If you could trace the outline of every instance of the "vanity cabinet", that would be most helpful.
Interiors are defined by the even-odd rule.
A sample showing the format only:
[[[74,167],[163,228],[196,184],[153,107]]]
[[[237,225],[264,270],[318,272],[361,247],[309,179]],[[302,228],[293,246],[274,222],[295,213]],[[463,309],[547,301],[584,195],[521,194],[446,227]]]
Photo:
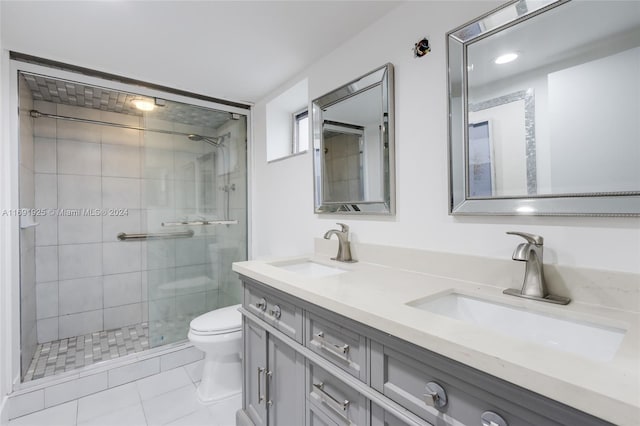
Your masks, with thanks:
[[[444,415],[464,425],[476,425],[499,426],[522,426],[599,425],[608,424],[583,413],[578,412],[527,390],[450,360],[435,353],[423,350],[398,339],[389,339],[383,344],[376,342],[371,342],[371,386],[379,392],[433,424],[437,424]]]
[[[304,377],[305,371],[304,358],[290,346],[285,344],[275,335],[266,331],[263,326],[245,317],[243,318],[244,366],[244,389],[243,396],[246,416],[257,426],[263,426],[304,424],[304,384],[299,378]],[[263,323],[269,324],[285,336],[302,343],[302,309],[285,295],[277,295],[262,287],[245,286],[243,308],[250,312]]]
[[[266,286],[247,277],[242,277],[245,289],[243,306],[244,352],[244,404],[238,418],[248,418],[257,426],[342,425],[365,426],[463,426],[497,426],[570,425],[593,426],[611,424],[465,365]]]

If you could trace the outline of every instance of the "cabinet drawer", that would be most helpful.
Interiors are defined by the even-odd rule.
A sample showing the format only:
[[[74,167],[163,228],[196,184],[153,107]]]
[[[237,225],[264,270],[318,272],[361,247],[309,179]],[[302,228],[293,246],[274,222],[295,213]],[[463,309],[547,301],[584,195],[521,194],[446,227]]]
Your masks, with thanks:
[[[367,402],[366,398],[357,391],[353,389],[328,372],[307,360],[307,400],[330,419],[339,424],[346,424],[354,426],[367,426],[366,415],[367,411],[366,406]]]
[[[358,378],[363,381],[366,381],[366,341],[365,337],[353,331],[332,322],[326,320],[310,312],[307,312],[305,341],[305,345],[312,350],[350,374]]]
[[[440,425],[464,424],[469,425],[491,424],[490,420],[483,422],[482,417],[492,419],[494,414],[500,416],[507,426],[529,426],[540,425],[557,426],[570,424],[591,425],[610,425],[587,414],[572,409],[542,396],[424,350],[397,344],[393,348],[372,342],[371,367],[371,385],[383,394],[429,422]],[[438,390],[434,383],[440,386],[446,394],[446,404],[438,408],[433,405],[433,400],[427,395]]]
[[[303,315],[300,307],[296,306],[295,302],[274,292],[266,290],[261,286],[255,286],[245,281],[245,287],[243,307],[267,323],[302,344]]]
[[[307,403],[307,410],[306,421],[305,425],[310,426],[340,426],[325,414],[318,407],[311,403]]]
[[[371,405],[371,426],[409,426],[409,424],[399,419],[388,411],[381,407],[373,403]],[[430,426],[430,424],[424,421],[424,426]]]

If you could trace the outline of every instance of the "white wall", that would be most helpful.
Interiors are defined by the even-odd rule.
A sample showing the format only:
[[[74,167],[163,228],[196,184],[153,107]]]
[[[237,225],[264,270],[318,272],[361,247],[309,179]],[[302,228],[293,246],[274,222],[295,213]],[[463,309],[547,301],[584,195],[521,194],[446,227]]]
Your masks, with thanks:
[[[312,159],[309,154],[270,164],[265,161],[265,103],[279,95],[278,90],[256,104],[254,111],[253,252],[256,258],[312,252],[312,241],[340,221],[349,223],[354,241],[505,258],[509,258],[518,240],[504,233],[511,229],[539,234],[545,237],[547,263],[636,272],[640,271],[640,218],[496,217],[453,217],[447,215],[447,103],[445,35],[447,31],[497,6],[499,2],[478,2],[409,2],[402,5],[291,80],[288,84],[303,78],[309,78],[309,97],[313,99],[387,62],[393,63],[395,68],[396,96],[397,215],[389,218],[313,215]],[[428,35],[433,51],[423,58],[415,59],[411,50],[415,42]]]
[[[588,188],[594,192],[621,191],[637,191],[640,185],[640,105],[638,99],[640,92],[640,46],[622,52],[549,74],[549,101],[550,133],[552,140],[563,142],[552,144],[551,176],[554,192],[580,192]],[[617,78],[601,78],[606,75],[615,75]]]

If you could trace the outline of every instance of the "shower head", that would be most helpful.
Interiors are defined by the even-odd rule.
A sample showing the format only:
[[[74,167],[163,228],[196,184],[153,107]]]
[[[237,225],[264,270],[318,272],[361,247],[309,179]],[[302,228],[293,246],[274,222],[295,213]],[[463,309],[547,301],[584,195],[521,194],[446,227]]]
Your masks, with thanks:
[[[204,141],[213,145],[218,146],[222,143],[220,138],[216,138],[208,137],[196,134],[190,134],[186,136],[188,137],[188,139],[192,141]]]

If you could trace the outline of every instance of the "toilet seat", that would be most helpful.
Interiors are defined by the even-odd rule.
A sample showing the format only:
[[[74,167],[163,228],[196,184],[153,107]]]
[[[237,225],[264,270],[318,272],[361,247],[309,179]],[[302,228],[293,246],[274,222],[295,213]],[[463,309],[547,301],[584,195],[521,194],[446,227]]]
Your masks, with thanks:
[[[238,331],[241,331],[242,317],[238,309],[241,305],[233,305],[226,307],[217,309],[199,316],[192,320],[190,324],[190,332],[197,335],[213,335],[226,334]]]

